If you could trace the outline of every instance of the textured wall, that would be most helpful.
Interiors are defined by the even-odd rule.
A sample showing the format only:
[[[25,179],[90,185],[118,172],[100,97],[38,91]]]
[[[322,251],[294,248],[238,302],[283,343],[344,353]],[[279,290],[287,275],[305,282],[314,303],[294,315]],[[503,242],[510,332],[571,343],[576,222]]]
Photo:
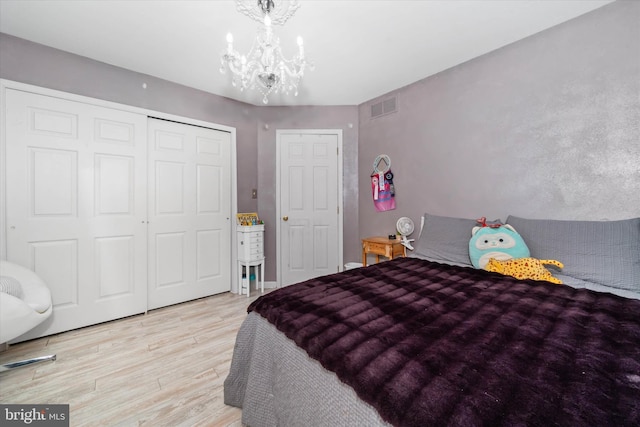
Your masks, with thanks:
[[[396,218],[410,215],[418,225],[422,212],[473,218],[483,216],[506,219],[508,213],[528,217],[566,219],[613,219],[640,216],[640,24],[640,2],[619,1],[588,14],[398,90],[381,98],[397,95],[398,112],[371,120],[369,116],[371,102],[360,105],[359,177],[360,199],[359,203],[360,237],[394,232]],[[375,213],[370,192],[369,176],[374,158],[382,152],[391,156],[398,209],[382,213]]]

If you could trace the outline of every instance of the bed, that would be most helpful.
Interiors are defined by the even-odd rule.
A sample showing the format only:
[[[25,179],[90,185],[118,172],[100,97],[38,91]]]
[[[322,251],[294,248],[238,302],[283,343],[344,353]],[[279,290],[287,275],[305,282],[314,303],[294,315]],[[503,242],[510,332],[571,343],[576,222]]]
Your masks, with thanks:
[[[265,294],[249,306],[248,315],[238,334],[230,371],[224,385],[225,403],[242,408],[245,426],[347,425],[450,426],[501,425],[556,426],[640,426],[640,218],[617,221],[571,221],[535,220],[511,216],[505,220],[519,231],[535,258],[563,260],[565,268],[553,274],[564,281],[564,285],[515,278],[473,268],[468,260],[468,243],[474,220],[424,214],[424,226],[413,255],[310,280]]]

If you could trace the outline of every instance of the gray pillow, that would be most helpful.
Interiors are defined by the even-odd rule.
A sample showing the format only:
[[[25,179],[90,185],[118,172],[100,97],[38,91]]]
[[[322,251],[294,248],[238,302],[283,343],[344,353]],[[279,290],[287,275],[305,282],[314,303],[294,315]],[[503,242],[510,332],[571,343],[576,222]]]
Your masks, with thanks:
[[[640,291],[640,218],[615,221],[582,221],[536,220],[509,216],[507,222],[517,230],[528,245],[532,257],[543,259],[556,259],[564,264],[562,274],[589,282],[621,289]]]
[[[9,276],[0,276],[0,292],[2,292],[13,296],[17,298],[22,299],[23,295],[22,287],[19,281],[13,277]]]
[[[412,256],[432,261],[460,266],[473,267],[469,257],[469,241],[472,235],[472,230],[474,226],[478,225],[476,219],[469,219],[431,215],[427,213],[424,216],[424,224],[422,232],[417,242]],[[497,220],[495,221],[488,221],[488,223],[498,223],[501,221]]]

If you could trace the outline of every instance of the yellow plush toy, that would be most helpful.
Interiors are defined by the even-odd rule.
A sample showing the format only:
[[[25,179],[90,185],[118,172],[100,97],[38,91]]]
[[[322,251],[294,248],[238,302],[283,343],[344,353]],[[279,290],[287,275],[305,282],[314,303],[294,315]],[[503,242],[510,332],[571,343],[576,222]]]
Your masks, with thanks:
[[[548,264],[563,268],[563,264],[555,260],[541,260],[529,257],[527,258],[513,259],[501,261],[491,257],[485,267],[485,270],[500,273],[506,275],[512,276],[519,279],[529,279],[546,281],[562,285],[562,281],[554,277],[549,270],[547,270],[542,264]]]

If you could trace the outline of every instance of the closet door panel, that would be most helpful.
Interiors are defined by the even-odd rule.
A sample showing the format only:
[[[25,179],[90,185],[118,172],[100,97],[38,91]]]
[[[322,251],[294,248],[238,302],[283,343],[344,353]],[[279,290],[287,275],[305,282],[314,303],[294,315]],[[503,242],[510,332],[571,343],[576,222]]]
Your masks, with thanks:
[[[149,119],[149,233],[149,308],[155,308],[203,297],[230,290],[231,282],[231,190],[231,140],[228,132],[155,119]]]
[[[186,284],[185,263],[185,232],[159,233],[155,235],[155,256],[153,263],[155,266],[154,271],[156,280],[155,284],[157,289],[168,287],[182,286]]]
[[[50,239],[50,240],[39,242],[30,242],[29,247],[29,255],[28,264],[43,277],[47,277],[47,284],[50,290],[52,297],[53,305],[56,310],[60,310],[76,306],[80,303],[79,298],[78,265],[78,239],[61,240]]]
[[[30,210],[33,217],[61,216],[76,217],[77,213],[78,190],[77,181],[77,152],[68,150],[31,148],[26,151],[28,164],[27,169],[28,202],[30,206]]]
[[[134,264],[135,256],[134,236],[128,236],[118,236],[99,238],[95,238],[95,246],[96,250],[94,255],[95,263],[95,275],[97,282],[97,287],[98,291],[97,300],[105,301],[109,298],[135,294],[135,268]]]
[[[49,284],[54,304],[52,317],[19,340],[51,334],[146,311],[146,216],[146,116],[129,112],[12,89],[5,91],[7,207],[7,259],[36,271]]]

